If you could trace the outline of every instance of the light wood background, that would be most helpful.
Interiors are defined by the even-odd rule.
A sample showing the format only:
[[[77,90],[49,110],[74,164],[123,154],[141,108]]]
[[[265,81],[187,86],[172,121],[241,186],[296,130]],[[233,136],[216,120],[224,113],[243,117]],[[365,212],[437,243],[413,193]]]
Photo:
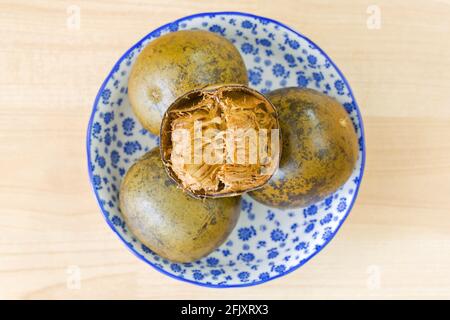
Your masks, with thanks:
[[[356,0],[182,1],[165,0],[143,1],[34,1],[0,0],[0,298],[52,299],[81,298],[139,298],[143,299],[192,298],[450,298],[450,0]],[[282,21],[313,39],[332,57],[350,82],[362,111],[366,129],[367,163],[361,191],[351,215],[338,234],[325,250],[299,270],[282,278],[259,286],[239,289],[208,289],[180,282],[161,274],[134,257],[106,225],[90,189],[86,168],[85,133],[94,98],[103,80],[122,53],[151,30],[174,19],[197,12],[226,10],[250,12]],[[381,11],[381,28],[373,31],[367,27],[368,5],[377,5]],[[80,30],[74,30],[67,25],[71,5],[79,6],[81,15]],[[77,270],[81,271],[81,288],[71,286],[70,273]]]

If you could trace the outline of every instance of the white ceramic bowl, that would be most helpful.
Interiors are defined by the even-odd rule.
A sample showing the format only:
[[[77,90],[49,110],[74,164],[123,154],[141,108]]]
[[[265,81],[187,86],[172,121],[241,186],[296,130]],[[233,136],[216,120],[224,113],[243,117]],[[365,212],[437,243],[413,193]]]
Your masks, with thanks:
[[[236,12],[198,14],[182,18],[154,30],[127,51],[118,61],[103,83],[95,100],[87,132],[87,150],[89,174],[94,192],[107,223],[132,252],[158,270],[172,277],[196,284],[214,287],[233,287],[259,284],[284,275],[297,269],[318,253],[334,236],[348,215],[356,199],[364,168],[365,150],[362,118],[349,85],[340,71],[327,55],[309,39],[279,22],[254,15]],[[313,88],[335,98],[344,105],[356,127],[360,146],[359,160],[351,177],[337,192],[320,202],[305,208],[281,210],[265,206],[244,195],[241,204],[242,212],[236,227],[225,243],[210,255],[196,262],[186,264],[172,263],[153,253],[129,232],[118,208],[118,191],[123,176],[130,165],[143,154],[158,144],[158,138],[143,130],[131,111],[127,95],[127,83],[131,65],[144,46],[165,33],[188,29],[202,29],[218,33],[232,41],[240,51],[248,69],[250,86],[264,93],[281,87],[296,86]]]

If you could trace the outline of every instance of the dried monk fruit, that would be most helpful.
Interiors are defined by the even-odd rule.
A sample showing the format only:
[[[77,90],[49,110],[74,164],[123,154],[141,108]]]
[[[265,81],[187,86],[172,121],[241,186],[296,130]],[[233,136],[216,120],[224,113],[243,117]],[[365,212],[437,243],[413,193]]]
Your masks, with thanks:
[[[238,195],[244,192],[257,189],[265,184],[271,177],[278,167],[280,148],[280,137],[277,113],[273,105],[260,93],[243,85],[242,84],[211,86],[189,92],[178,99],[170,106],[163,118],[160,133],[160,144],[162,160],[169,175],[187,192],[195,197],[218,197]]]
[[[176,98],[191,90],[209,85],[232,83],[248,84],[247,70],[239,52],[229,40],[215,33],[201,30],[184,30],[166,34],[150,42],[141,52],[133,65],[128,82],[128,94],[132,110],[144,128],[154,134],[159,134],[162,117],[169,106]]]
[[[161,161],[159,149],[154,147],[129,168],[122,182],[119,195],[120,199],[120,210],[128,228],[143,244],[162,257],[175,262],[190,262],[200,259],[213,251],[222,244],[233,229],[238,219],[240,212],[240,197],[233,197],[214,199],[196,199],[181,191],[173,180],[168,177]]]
[[[349,179],[357,162],[359,152],[358,139],[353,123],[345,109],[338,101],[316,90],[292,87],[275,90],[267,94],[268,99],[276,106],[278,112],[281,131],[283,137],[282,152],[279,168],[270,181],[263,187],[250,193],[251,197],[266,205],[283,208],[306,206],[323,199],[335,191]]]

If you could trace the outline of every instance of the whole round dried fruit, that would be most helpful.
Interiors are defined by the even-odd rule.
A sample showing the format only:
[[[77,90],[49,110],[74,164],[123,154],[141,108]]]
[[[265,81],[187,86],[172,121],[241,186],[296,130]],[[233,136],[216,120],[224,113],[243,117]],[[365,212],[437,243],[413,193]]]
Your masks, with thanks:
[[[307,206],[324,198],[338,189],[350,177],[358,158],[358,139],[352,121],[342,105],[334,99],[314,90],[298,88],[284,88],[270,92],[267,96],[277,109],[283,138],[282,152],[279,169],[268,183],[262,188],[250,193],[253,198],[266,205],[277,207],[290,207]]]
[[[223,243],[235,226],[240,212],[239,197],[197,200],[181,191],[173,181],[167,175],[161,162],[159,149],[155,148],[147,153],[129,168],[122,182],[120,192],[120,210],[130,231],[144,244],[154,252],[166,259],[178,262],[192,262],[210,253]]]
[[[162,116],[170,104],[177,98],[188,91],[208,85],[231,83],[248,84],[247,70],[239,52],[229,40],[212,32],[197,30],[185,30],[166,34],[149,43],[138,56],[131,70],[128,85],[128,94],[133,111],[144,128],[154,134],[159,134]]]
[[[245,86],[234,84],[208,87],[191,91],[178,99],[169,107],[162,120],[160,137],[161,157],[168,173],[185,191],[196,197],[216,197],[237,195],[262,186],[268,181],[277,168],[279,159],[279,126],[275,108],[262,94]]]

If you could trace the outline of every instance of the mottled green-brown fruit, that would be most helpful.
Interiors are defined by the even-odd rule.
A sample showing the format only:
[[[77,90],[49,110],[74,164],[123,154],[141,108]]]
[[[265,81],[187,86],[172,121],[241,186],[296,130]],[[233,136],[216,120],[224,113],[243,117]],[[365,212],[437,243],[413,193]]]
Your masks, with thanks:
[[[319,201],[335,191],[349,178],[355,166],[358,156],[358,139],[352,122],[343,106],[335,100],[315,90],[298,88],[282,88],[269,93],[267,97],[276,107],[278,112],[282,138],[282,151],[279,168],[270,181],[264,187],[250,193],[252,197],[260,202],[270,206],[285,208],[303,206]]]
[[[198,30],[185,30],[167,34],[154,40],[142,50],[132,68],[128,84],[128,94],[133,111],[145,129],[154,134],[159,134],[161,120],[165,111],[174,100],[183,94],[191,90],[208,85],[229,83],[248,84],[247,70],[240,54],[233,44],[223,37],[211,32]]]
[[[279,161],[279,125],[275,107],[260,93],[243,85],[232,84],[230,85],[217,85],[191,91],[177,99],[168,109],[163,118],[160,137],[161,158],[169,175],[187,192],[195,197],[221,197],[238,195],[260,187],[267,183],[277,169]]]
[[[240,212],[239,197],[199,200],[186,195],[166,174],[161,161],[159,148],[154,148],[137,161],[127,172],[122,183],[120,191],[120,209],[128,227],[139,240],[158,255],[175,262],[189,262],[194,261],[210,253],[222,244],[232,230],[236,223]]]

